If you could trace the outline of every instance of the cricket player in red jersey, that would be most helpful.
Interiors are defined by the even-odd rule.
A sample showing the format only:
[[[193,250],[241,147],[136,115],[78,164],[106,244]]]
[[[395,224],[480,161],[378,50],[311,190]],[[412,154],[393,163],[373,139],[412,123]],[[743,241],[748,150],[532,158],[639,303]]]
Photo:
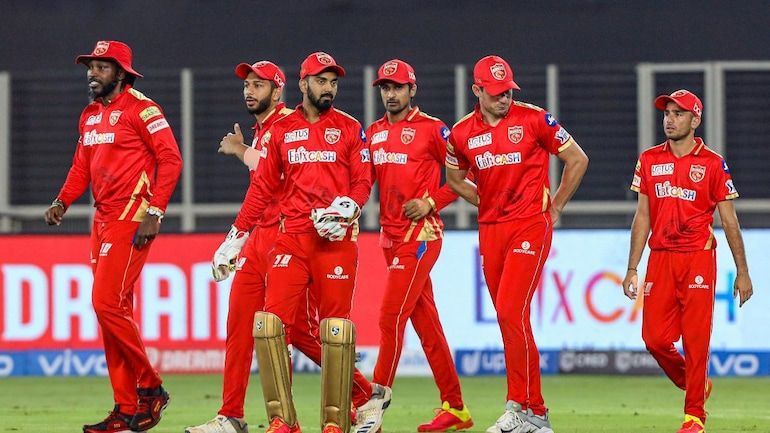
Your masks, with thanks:
[[[265,287],[268,255],[273,246],[278,230],[279,213],[277,203],[273,201],[259,221],[247,212],[240,212],[225,240],[215,253],[212,264],[212,271],[216,282],[225,280],[233,270],[237,270],[230,289],[223,383],[222,405],[216,417],[204,424],[186,429],[186,433],[242,433],[248,431],[244,416],[245,395],[249,380],[253,353],[252,319],[256,311],[264,309]],[[234,124],[234,131],[226,135],[220,143],[220,153],[234,154],[249,166],[251,182],[245,200],[254,194],[253,184],[258,182],[256,170],[261,148],[260,140],[273,123],[294,111],[280,101],[285,82],[285,75],[273,62],[259,61],[253,64],[241,63],[235,69],[235,75],[243,81],[243,95],[247,110],[256,119],[251,147],[245,146],[243,135],[238,124]]]
[[[705,401],[712,391],[712,384],[707,375],[716,281],[716,244],[712,227],[714,210],[718,209],[724,230],[737,270],[733,295],[739,295],[741,307],[752,295],[753,291],[738,219],[732,202],[738,195],[724,158],[706,146],[702,139],[694,136],[704,109],[699,97],[686,90],[678,90],[669,95],[658,96],[653,105],[663,113],[663,124],[666,141],[643,152],[637,163],[631,189],[639,193],[637,210],[632,225],[628,271],[622,285],[626,295],[634,300],[642,289],[644,298],[642,336],[647,348],[673,383],[685,391],[684,421],[677,433],[704,433],[706,420]],[[649,235],[650,253],[645,280],[641,285],[636,271]],[[684,349],[683,358],[673,344],[681,338]]]
[[[459,380],[435,304],[430,272],[437,260],[442,246],[443,226],[439,211],[458,197],[448,185],[440,186],[442,168],[446,155],[446,140],[450,131],[441,121],[422,112],[410,103],[417,91],[416,76],[413,68],[403,60],[394,59],[383,63],[373,84],[379,87],[386,114],[368,128],[366,133],[375,174],[380,190],[380,242],[388,268],[387,284],[379,318],[380,334],[379,352],[372,382],[388,388],[392,387],[401,353],[407,319],[411,321],[421,341],[439,389],[442,404],[433,420],[417,427],[419,432],[442,432],[450,429],[459,430],[470,428],[473,424],[470,414],[463,402]],[[371,425],[359,420],[357,433],[375,432],[381,425],[381,418]]]
[[[80,136],[71,167],[63,187],[45,214],[48,225],[60,224],[66,209],[91,186],[96,209],[91,239],[91,261],[94,274],[92,303],[101,328],[107,365],[114,396],[114,408],[103,422],[82,427],[85,433],[106,432],[145,431],[157,425],[170,397],[161,384],[161,379],[148,360],[138,328],[133,318],[133,288],[147,257],[152,241],[159,231],[161,220],[182,168],[182,161],[174,135],[160,107],[133,87],[135,79],[142,76],[132,68],[132,51],[126,44],[116,41],[99,41],[91,54],[78,56],[76,62],[88,66],[87,75],[92,101],[82,112],[79,123]]]
[[[358,251],[356,241],[359,229],[357,220],[362,207],[368,199],[371,188],[371,167],[362,127],[354,118],[332,106],[337,92],[338,78],[345,76],[345,70],[327,53],[317,52],[308,56],[301,65],[299,86],[304,99],[294,112],[274,124],[263,139],[266,155],[259,165],[260,182],[256,184],[257,193],[252,211],[259,217],[276,195],[283,177],[284,183],[280,198],[281,227],[270,260],[272,266],[268,271],[265,311],[278,318],[294,344],[297,310],[307,305],[307,287],[311,288],[318,303],[318,318],[349,318],[355,287]],[[294,420],[273,416],[268,408],[270,420],[269,432],[289,432],[295,425]],[[342,431],[339,424],[329,423],[322,426],[324,432]],[[289,394],[288,401],[280,403],[294,415],[293,403]],[[371,385],[366,382],[362,395],[372,395]],[[340,217],[330,222],[325,216],[332,215]],[[316,337],[316,343],[320,349],[320,341]]]
[[[475,64],[473,91],[479,101],[474,111],[454,125],[449,140],[446,162],[447,181],[456,193],[472,203],[478,203],[479,241],[483,272],[496,312],[503,339],[508,385],[506,410],[487,432],[552,432],[541,390],[539,358],[530,323],[530,304],[550,249],[554,223],[578,187],[588,165],[588,159],[578,144],[550,113],[534,105],[512,100],[512,91],[520,88],[514,81],[513,72],[505,60],[497,56],[486,56]],[[549,154],[555,154],[564,164],[562,179],[555,195],[551,196],[548,174]],[[478,190],[464,181],[469,170],[473,173]]]

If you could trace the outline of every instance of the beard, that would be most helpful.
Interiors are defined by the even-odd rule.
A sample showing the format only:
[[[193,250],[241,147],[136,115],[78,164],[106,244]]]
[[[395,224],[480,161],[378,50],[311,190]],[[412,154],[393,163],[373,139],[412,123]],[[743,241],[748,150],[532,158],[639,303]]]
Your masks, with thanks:
[[[309,100],[313,106],[321,112],[329,110],[332,106],[334,99],[334,95],[331,93],[327,93],[320,95],[317,98],[309,88],[307,94]],[[323,101],[319,100],[326,95],[330,99]]]
[[[270,105],[270,101],[268,99],[264,99],[257,102],[257,106],[256,107],[252,109],[247,107],[247,111],[252,115],[258,115],[264,112],[268,109]]]
[[[119,82],[117,79],[112,81],[105,84],[101,84],[100,90],[96,90],[89,87],[89,97],[91,101],[104,97],[112,93],[117,86]]]

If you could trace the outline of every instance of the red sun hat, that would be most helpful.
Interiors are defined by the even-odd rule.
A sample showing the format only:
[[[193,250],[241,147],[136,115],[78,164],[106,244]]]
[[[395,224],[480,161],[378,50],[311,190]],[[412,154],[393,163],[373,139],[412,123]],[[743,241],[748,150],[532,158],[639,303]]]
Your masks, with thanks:
[[[514,75],[510,66],[505,60],[498,56],[494,55],[489,55],[481,59],[475,64],[473,74],[474,84],[485,89],[490,95],[498,95],[510,89],[520,90],[520,88],[514,81]]]
[[[304,79],[307,75],[317,75],[325,71],[330,70],[336,73],[340,77],[345,77],[345,69],[338,65],[332,56],[324,52],[319,51],[311,54],[302,62],[300,70],[300,79]]]
[[[385,82],[393,82],[399,84],[416,84],[416,76],[414,70],[410,64],[398,59],[391,59],[379,67],[377,74],[377,78],[373,81],[372,85],[377,86]]]
[[[260,78],[266,80],[271,81],[279,88],[283,88],[286,81],[285,75],[277,65],[269,61],[258,61],[253,64],[241,63],[235,67],[235,75],[244,80],[248,77],[249,73],[254,73]]]
[[[144,76],[132,68],[132,49],[126,44],[119,41],[98,41],[95,46],[91,54],[81,55],[76,57],[76,63],[87,64],[88,61],[96,59],[101,60],[110,60],[116,62],[124,71],[140,78]]]
[[[668,102],[673,102],[681,108],[692,113],[697,117],[701,117],[703,112],[703,105],[700,99],[693,93],[685,89],[681,89],[671,93],[670,95],[661,95],[656,98],[653,105],[659,110],[664,111]]]

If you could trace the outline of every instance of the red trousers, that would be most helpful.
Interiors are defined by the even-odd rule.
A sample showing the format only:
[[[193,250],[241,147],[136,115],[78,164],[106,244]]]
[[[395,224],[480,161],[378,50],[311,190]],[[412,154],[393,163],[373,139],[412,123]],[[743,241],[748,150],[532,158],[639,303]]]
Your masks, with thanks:
[[[238,270],[235,275],[230,291],[223,385],[223,404],[218,414],[230,417],[243,418],[246,391],[250,375],[254,342],[252,331],[254,313],[265,309],[266,281],[267,273],[272,260],[270,255],[278,235],[279,224],[267,227],[259,227],[254,230],[240,254]],[[288,330],[287,340],[316,363],[320,365],[321,348],[318,336],[317,301],[312,298],[313,293],[305,288],[301,308],[297,308],[293,326]],[[357,393],[358,401],[367,401],[371,394],[371,388],[363,376],[359,374],[366,384],[366,389],[354,389]]]
[[[507,399],[521,404],[524,409],[531,408],[536,414],[543,415],[546,410],[541,391],[539,353],[534,340],[530,320],[530,306],[533,295],[538,285],[544,264],[549,254],[553,232],[550,216],[547,212],[530,218],[495,224],[482,224],[479,229],[480,251],[484,276],[495,308],[502,336],[505,355],[507,382]]]
[[[434,299],[430,273],[438,258],[442,244],[442,239],[433,241],[405,242],[394,242],[383,250],[388,269],[387,283],[380,311],[379,327],[381,332],[379,352],[372,382],[391,387],[395,378],[397,366],[402,352],[404,335],[407,320],[411,320],[420,340],[439,389],[441,401],[447,401],[452,408],[463,409],[463,403],[459,380],[447,341],[442,328]]]
[[[716,262],[716,249],[690,252],[651,251],[645,279],[642,336],[647,348],[673,383],[685,391],[685,413],[705,421],[706,413],[704,409],[705,389],[708,370],[709,347],[713,318],[713,310],[715,299]],[[674,344],[681,336],[684,350],[684,357],[675,349]]]
[[[132,245],[132,240],[140,223],[130,221],[114,221],[106,223],[94,223],[91,236],[91,260],[94,277],[92,292],[92,302],[96,316],[101,328],[107,365],[115,402],[122,413],[135,414],[138,397],[136,388],[155,388],[161,384],[161,378],[149,362],[139,330],[133,317],[134,285],[140,274],[150,249],[151,243],[139,250]]]
[[[270,255],[265,304],[265,311],[275,314],[281,319],[291,342],[319,366],[321,359],[321,342],[317,325],[309,332],[299,332],[304,326],[296,320],[300,310],[305,309],[307,318],[316,317],[310,313],[314,306],[312,300],[316,300],[318,317],[316,323],[327,317],[349,318],[355,289],[358,261],[358,248],[356,243],[348,240],[333,242],[320,237],[316,233],[300,234],[279,233],[273,250]],[[371,384],[357,368],[354,373],[353,402],[356,407],[363,405],[371,396]]]

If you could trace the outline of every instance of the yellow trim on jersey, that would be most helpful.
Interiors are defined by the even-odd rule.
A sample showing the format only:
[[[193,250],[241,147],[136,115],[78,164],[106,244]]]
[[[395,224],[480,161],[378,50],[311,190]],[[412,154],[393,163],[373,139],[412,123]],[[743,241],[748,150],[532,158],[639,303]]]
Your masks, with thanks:
[[[544,212],[548,209],[548,205],[549,201],[550,191],[548,187],[544,186],[543,189],[543,195],[542,212]]]
[[[349,114],[343,111],[336,108],[334,108],[335,112],[336,112],[345,116],[357,122],[358,124],[358,120],[356,118]]]
[[[287,107],[283,107],[279,113],[279,114],[284,115],[284,116],[292,114],[295,110]]]
[[[713,229],[710,225],[709,228],[709,237],[705,245],[704,250],[708,250],[711,249],[714,239]]]
[[[737,193],[730,194],[725,196],[725,200],[731,200],[739,197],[739,193],[735,192]]]
[[[430,216],[423,219],[423,226],[420,232],[417,237],[416,241],[433,241],[441,238],[442,234],[438,222],[434,217]],[[408,237],[404,239],[406,242],[409,238]]]
[[[445,167],[452,168],[450,169],[460,170],[459,166],[454,165],[445,161]]]
[[[564,144],[557,149],[557,152],[560,153],[572,145],[576,143],[572,137],[570,137],[570,139]]]
[[[640,188],[637,187],[632,185],[631,187],[630,185],[630,190],[634,191],[635,192],[640,193]]]
[[[407,241],[408,241],[412,234],[418,222],[413,220],[411,223],[409,228],[404,238],[405,243]]]
[[[439,118],[429,115],[421,111],[419,113],[421,117],[427,118],[427,119],[439,122],[442,122]]]
[[[118,220],[124,220],[135,201],[138,195],[141,191],[144,185],[147,185],[149,195],[152,195],[149,189],[150,184],[150,180],[148,176],[145,171],[142,171],[140,178],[137,182],[129,200]],[[136,214],[132,217],[132,221],[136,221],[137,216]],[[138,220],[141,221],[141,218]]]
[[[127,90],[129,93],[139,100],[148,100],[152,100],[146,96],[141,92],[133,88],[131,88]]]
[[[134,214],[134,215],[131,220],[135,222],[141,222],[143,219],[149,206],[149,201],[148,201],[144,198],[142,198],[142,203]]]
[[[453,126],[453,128],[455,127],[469,118],[475,114],[475,111],[469,113],[456,122]]]
[[[547,111],[543,109],[543,108],[533,104],[521,101],[513,101],[513,104],[517,106],[527,108],[538,111]]]
[[[415,107],[412,112],[408,115],[406,120],[408,121],[412,121],[416,115],[420,113],[420,109],[417,107]]]

